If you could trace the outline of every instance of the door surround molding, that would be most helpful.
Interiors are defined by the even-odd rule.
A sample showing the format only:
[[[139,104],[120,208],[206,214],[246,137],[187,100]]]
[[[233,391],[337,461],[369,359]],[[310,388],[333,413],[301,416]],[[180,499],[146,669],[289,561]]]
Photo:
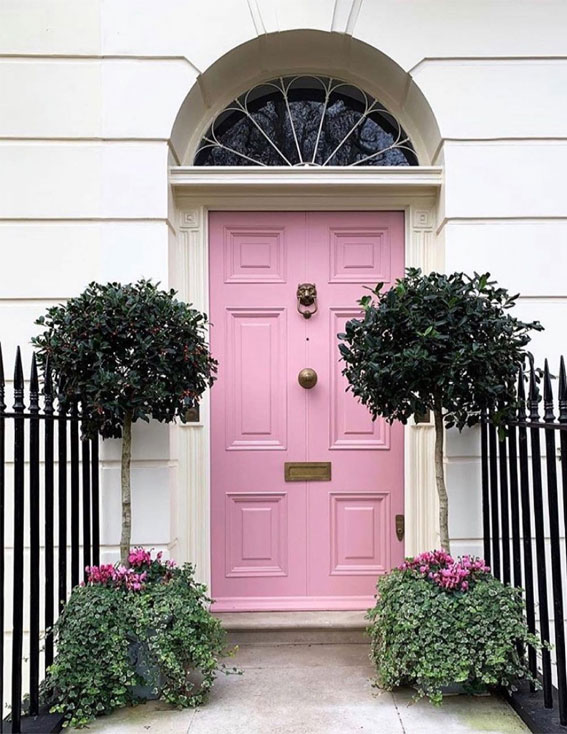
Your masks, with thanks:
[[[209,247],[208,212],[216,210],[267,211],[357,211],[405,211],[405,266],[421,267],[423,271],[444,270],[443,240],[436,234],[438,215],[438,195],[442,180],[441,169],[378,169],[378,173],[364,169],[319,170],[284,169],[195,169],[173,167],[171,171],[169,285],[179,292],[180,297],[209,313]],[[172,460],[177,459],[176,485],[172,489],[171,512],[172,525],[171,553],[179,562],[190,561],[196,565],[196,577],[210,586],[211,574],[210,542],[210,440],[209,397],[207,393],[201,401],[199,422],[173,425],[170,430]],[[436,547],[438,543],[437,499],[433,462],[434,430],[430,423],[406,425],[404,443],[405,554],[409,555]]]

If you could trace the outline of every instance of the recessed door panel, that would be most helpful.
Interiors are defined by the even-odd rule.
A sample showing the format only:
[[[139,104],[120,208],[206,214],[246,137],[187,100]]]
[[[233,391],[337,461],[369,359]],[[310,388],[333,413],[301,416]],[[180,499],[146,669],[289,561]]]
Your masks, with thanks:
[[[328,236],[330,256],[330,283],[349,283],[364,284],[380,282],[389,283],[391,279],[391,249],[390,230],[386,227],[361,227],[354,224],[350,226],[343,226],[329,227]]]
[[[227,225],[223,231],[224,247],[224,257],[225,283],[284,283],[287,248],[285,240],[286,227],[268,226],[255,228],[239,225]]]
[[[226,493],[226,574],[230,577],[255,577],[286,576],[288,567],[288,554],[287,550],[288,536],[287,527],[288,521],[286,493]]]
[[[349,319],[361,317],[360,310],[352,308],[348,309],[330,308],[329,343],[336,345],[336,350],[331,349],[329,355],[331,388],[330,449],[389,449],[389,427],[383,419],[379,418],[373,421],[367,408],[354,399],[351,390],[347,391],[348,383],[346,379],[342,374],[342,364],[338,359],[338,345],[337,334],[344,331],[345,324]]]
[[[286,313],[284,309],[228,309],[226,311],[226,333],[227,343],[225,355],[226,378],[229,384],[226,395],[227,435],[227,450],[242,450],[285,449],[287,433],[286,348]]]
[[[389,493],[349,493],[330,493],[331,533],[331,575],[361,575],[375,578],[389,568],[388,522],[389,518]]]

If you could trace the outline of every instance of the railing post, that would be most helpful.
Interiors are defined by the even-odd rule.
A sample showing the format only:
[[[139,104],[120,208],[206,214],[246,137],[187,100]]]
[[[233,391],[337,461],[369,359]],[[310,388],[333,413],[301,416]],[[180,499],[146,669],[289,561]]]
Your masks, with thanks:
[[[46,672],[53,661],[53,636],[51,630],[54,620],[54,461],[54,427],[53,388],[51,369],[47,359],[44,366],[44,384],[43,388],[45,424],[44,431],[44,546],[45,599],[44,608],[45,642],[45,656],[44,661]]]
[[[517,429],[515,425],[510,425],[508,429],[509,484],[510,494],[511,523],[512,551],[513,584],[518,587],[522,586],[520,527],[519,491],[518,476],[517,437]]]
[[[67,421],[66,417],[67,407],[62,384],[59,382],[58,389],[58,506],[58,614],[66,600],[67,578]]]
[[[488,454],[488,418],[485,409],[481,416],[481,470],[482,492],[482,510],[483,532],[483,549],[485,561],[489,567],[491,563],[490,524],[490,504],[489,481]]]
[[[77,406],[77,402],[74,398],[71,402],[70,437],[71,481],[71,588],[74,588],[79,582],[79,567],[80,563],[79,548],[79,448],[79,422]]]
[[[12,672],[11,710],[12,726],[12,732],[19,734],[21,727],[23,614],[23,603],[24,585],[23,570],[24,540],[24,473],[25,469],[24,442],[25,438],[24,419],[24,382],[20,348],[18,346],[16,357],[14,376],[14,399],[13,410],[15,415],[14,420],[14,504],[13,577]]]
[[[535,617],[535,603],[533,573],[532,535],[531,522],[528,446],[526,423],[526,400],[524,382],[524,369],[520,368],[517,392],[518,400],[518,420],[519,424],[518,433],[520,480],[520,493],[522,513],[522,525],[524,572],[526,599],[526,615],[528,628],[531,633],[535,634],[536,630]],[[528,649],[528,658],[529,668],[534,678],[537,673],[537,659],[535,650],[531,645]]]
[[[30,539],[29,636],[29,680],[30,714],[37,715],[39,707],[39,668],[40,600],[39,596],[40,550],[39,485],[40,480],[39,453],[39,385],[36,358],[33,353],[31,363],[29,412],[30,416],[29,443],[29,517]]]
[[[92,439],[91,456],[91,483],[92,505],[92,561],[93,565],[100,565],[100,524],[99,513],[99,440],[98,435]]]
[[[532,467],[534,511],[534,520],[536,540],[538,596],[540,616],[540,635],[543,643],[550,642],[548,605],[544,521],[543,492],[542,477],[541,456],[539,404],[540,396],[533,362],[530,366],[529,408]],[[551,658],[549,649],[544,647],[541,654],[542,658],[542,667],[544,702],[546,708],[553,708]]]
[[[508,478],[508,465],[506,439],[504,436],[498,443],[499,468],[500,482],[500,502],[501,524],[502,554],[502,580],[504,584],[510,584],[510,530],[509,507]]]
[[[491,423],[489,423],[488,430],[489,456],[490,494],[492,542],[492,570],[495,577],[500,578],[500,538],[499,515],[498,486],[497,442],[496,427]]]
[[[551,561],[553,596],[555,640],[558,686],[558,696],[560,723],[565,726],[567,722],[567,680],[565,638],[565,627],[561,565],[561,552],[559,534],[559,514],[556,453],[555,428],[545,428],[548,508],[549,516]],[[544,368],[544,423],[553,424],[555,420],[552,389],[548,363],[546,358]]]
[[[87,437],[83,437],[82,443],[82,499],[83,521],[83,549],[82,578],[86,581],[86,575],[85,568],[91,565],[91,488],[90,484],[91,476],[90,441]]]
[[[559,392],[558,396],[559,410],[559,423],[564,427],[560,431],[561,474],[562,480],[561,484],[563,504],[563,526],[565,534],[566,553],[565,556],[567,560],[567,424],[567,378],[564,359],[562,355],[560,362]]]
[[[6,407],[5,400],[5,384],[2,351],[0,344],[0,630],[2,637],[0,644],[0,704],[3,708],[4,694],[4,635],[5,615],[4,611],[5,599],[5,419],[4,415]],[[0,734],[2,734],[4,729],[3,724],[3,714],[0,714]]]

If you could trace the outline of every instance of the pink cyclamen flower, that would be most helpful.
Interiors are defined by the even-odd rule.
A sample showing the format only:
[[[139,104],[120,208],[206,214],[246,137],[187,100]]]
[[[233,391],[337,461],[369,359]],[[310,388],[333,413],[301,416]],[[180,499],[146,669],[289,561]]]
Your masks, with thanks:
[[[450,591],[456,590],[464,592],[469,590],[471,583],[491,571],[482,559],[472,557],[467,554],[455,560],[448,552],[441,550],[436,550],[423,553],[413,558],[407,559],[399,568],[403,571],[408,571],[419,574],[423,578],[427,579],[441,588]]]
[[[130,591],[143,591],[148,580],[148,573],[151,572],[153,581],[166,582],[172,578],[175,561],[162,561],[162,552],[157,553],[154,560],[151,552],[138,547],[132,549],[128,555],[129,567],[117,564],[103,564],[99,566],[89,566],[84,569],[87,575],[87,585],[102,585],[110,588],[123,589]]]

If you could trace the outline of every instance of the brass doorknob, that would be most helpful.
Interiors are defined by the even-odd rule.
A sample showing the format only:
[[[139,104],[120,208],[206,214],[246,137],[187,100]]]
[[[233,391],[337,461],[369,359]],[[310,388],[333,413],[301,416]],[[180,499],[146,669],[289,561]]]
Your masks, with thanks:
[[[298,381],[300,386],[306,389],[311,389],[316,385],[318,378],[317,374],[315,370],[311,368],[303,368],[298,375]]]

